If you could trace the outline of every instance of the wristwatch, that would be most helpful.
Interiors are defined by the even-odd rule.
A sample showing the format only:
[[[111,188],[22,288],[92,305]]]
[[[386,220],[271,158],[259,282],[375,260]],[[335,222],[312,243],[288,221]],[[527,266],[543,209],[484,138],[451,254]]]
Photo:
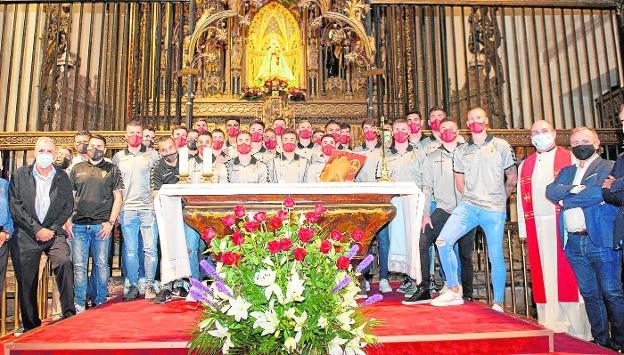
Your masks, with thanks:
[[[106,223],[108,223],[112,226],[114,226],[115,222],[113,221],[106,221]]]

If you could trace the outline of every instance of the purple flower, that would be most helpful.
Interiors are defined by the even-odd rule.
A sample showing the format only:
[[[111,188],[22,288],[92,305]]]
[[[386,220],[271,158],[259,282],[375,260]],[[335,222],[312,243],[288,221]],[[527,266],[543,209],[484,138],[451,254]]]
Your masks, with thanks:
[[[192,297],[196,300],[207,304],[213,306],[215,305],[206,297],[204,293],[194,288],[191,288],[190,292],[189,292]]]
[[[206,260],[205,259],[200,261],[200,266],[204,269],[208,276],[212,277],[215,281],[220,281],[222,280],[220,276],[218,274],[214,266]]]
[[[229,297],[233,297],[231,292],[227,286],[221,281],[216,281],[215,285],[218,290]]]
[[[345,287],[346,287],[349,282],[351,282],[352,279],[348,276],[344,278],[337,284],[337,286],[332,289],[332,293],[334,294],[336,293]]]
[[[347,258],[351,260],[357,253],[359,250],[360,249],[358,244],[353,244],[350,250],[346,256]]]
[[[380,294],[374,294],[365,300],[360,306],[361,307],[363,307],[368,306],[381,301],[383,300],[383,296]]]
[[[205,284],[200,281],[193,278],[190,278],[190,282],[192,286],[196,289],[201,292],[212,294],[212,292]]]
[[[361,272],[367,268],[371,263],[373,261],[374,257],[374,256],[370,254],[360,262],[357,267],[355,271],[357,273]]]

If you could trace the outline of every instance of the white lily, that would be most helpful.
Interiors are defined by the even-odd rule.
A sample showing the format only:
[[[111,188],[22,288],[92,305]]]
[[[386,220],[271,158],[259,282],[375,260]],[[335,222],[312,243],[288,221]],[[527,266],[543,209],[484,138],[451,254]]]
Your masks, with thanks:
[[[270,305],[268,310],[264,312],[253,312],[249,315],[257,319],[256,320],[253,325],[253,328],[257,328],[259,327],[263,329],[262,336],[275,333],[276,330],[280,323],[276,313],[273,307],[274,301],[271,301]]]
[[[298,317],[294,317],[295,325],[294,330],[298,332],[301,332],[302,328],[306,321],[308,317],[307,312],[305,311]]]
[[[229,299],[229,303],[231,307],[227,312],[227,315],[234,316],[235,320],[239,323],[241,319],[247,319],[248,315],[248,309],[253,305],[245,300],[239,295],[236,299]]]
[[[295,319],[296,315],[296,311],[294,307],[293,309],[292,307],[290,308],[284,312],[284,314],[287,318],[291,319]]]
[[[353,315],[353,310],[349,310],[337,316],[337,320],[341,323],[341,328],[346,331],[350,331],[351,329],[351,325],[355,323],[355,322],[351,317],[352,313]]]
[[[267,256],[261,260],[265,264],[269,266],[274,266],[274,263],[269,256]]]
[[[272,294],[276,294],[275,295],[277,299],[280,304],[284,304],[284,297],[283,293],[281,289],[278,285],[274,283],[266,288],[265,287],[264,294],[267,300],[270,300]]]
[[[328,320],[323,316],[320,316],[317,323],[317,326],[321,328],[321,329],[325,329],[328,324]]]
[[[223,327],[219,322],[218,319],[215,323],[216,329],[208,332],[211,336],[221,338],[230,337],[229,329],[227,327]]]
[[[366,354],[362,349],[366,346],[366,342],[360,342],[360,340],[358,336],[350,341],[345,345],[345,355],[364,355]]]
[[[306,298],[302,296],[304,289],[304,281],[300,278],[298,273],[293,273],[289,279],[287,286],[285,303],[296,302],[300,302]]]
[[[264,269],[259,271],[255,273],[254,278],[254,283],[259,286],[266,287],[267,287],[275,283],[276,277],[276,272],[269,268],[270,269]]]
[[[301,338],[301,332],[297,332],[297,333],[294,338],[292,337],[287,338],[285,341],[284,345],[289,352],[293,352],[297,347],[297,344]]]
[[[328,345],[328,354],[331,355],[341,355],[344,353],[342,347],[347,341],[346,339],[343,339],[337,336],[336,337],[332,339]]]
[[[226,338],[222,348],[222,352],[223,354],[227,354],[229,353],[229,349],[234,346],[233,341],[232,343],[231,338],[230,336],[226,337]]]

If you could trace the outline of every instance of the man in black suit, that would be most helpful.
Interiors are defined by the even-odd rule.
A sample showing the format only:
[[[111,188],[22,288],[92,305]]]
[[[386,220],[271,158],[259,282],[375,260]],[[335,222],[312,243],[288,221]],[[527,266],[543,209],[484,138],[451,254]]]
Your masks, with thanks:
[[[73,272],[70,256],[70,252],[63,226],[73,212],[73,196],[71,184],[68,175],[62,170],[52,164],[57,153],[53,140],[48,137],[40,137],[35,145],[35,164],[21,167],[13,173],[9,187],[9,205],[14,221],[15,235],[10,240],[10,247],[19,288],[19,298],[24,332],[40,326],[41,322],[38,315],[37,304],[38,273],[41,254],[46,253],[51,262],[59,290],[63,317],[69,317],[75,314],[75,308],[73,302]]]

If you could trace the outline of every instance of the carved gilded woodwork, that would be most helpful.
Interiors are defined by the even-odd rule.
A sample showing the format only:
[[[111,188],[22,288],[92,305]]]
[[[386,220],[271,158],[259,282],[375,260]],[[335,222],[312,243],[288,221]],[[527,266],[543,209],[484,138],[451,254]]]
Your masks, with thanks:
[[[613,8],[617,6],[622,6],[622,0],[587,0],[583,1],[567,0],[541,0],[533,4],[542,7],[562,7],[585,8],[589,7],[594,8]],[[493,6],[527,6],[527,1],[519,0],[437,0],[435,5],[478,6],[476,5]],[[431,5],[431,0],[370,0],[371,5],[396,5],[400,4],[411,5]]]

